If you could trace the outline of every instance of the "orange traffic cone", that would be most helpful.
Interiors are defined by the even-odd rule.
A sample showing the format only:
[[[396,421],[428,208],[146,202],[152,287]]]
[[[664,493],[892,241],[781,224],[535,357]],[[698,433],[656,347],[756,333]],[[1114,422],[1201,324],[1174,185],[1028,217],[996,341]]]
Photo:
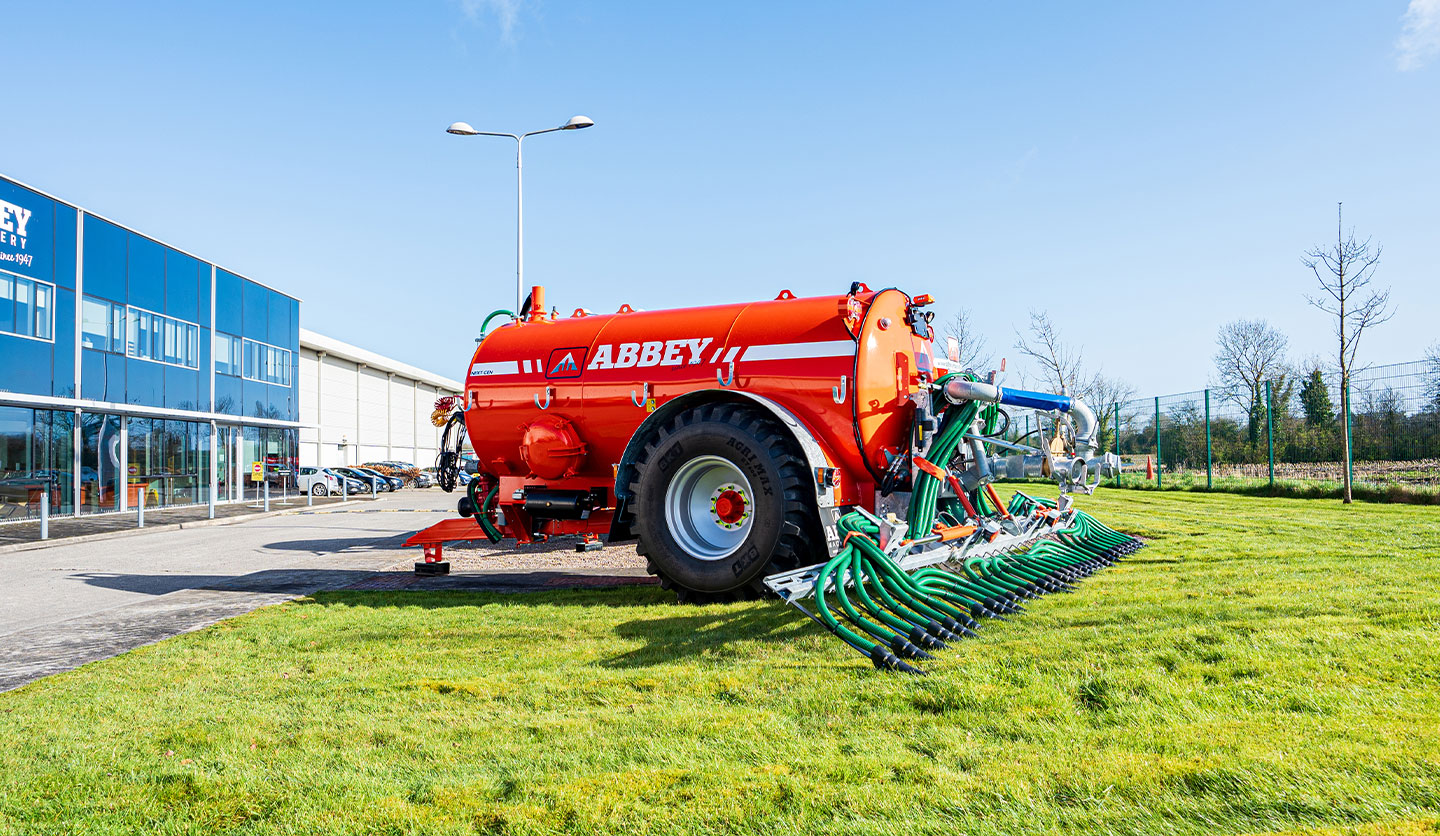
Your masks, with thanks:
[[[1153,480],[1155,476],[1152,458],[1147,455],[1146,472],[1146,480]]]

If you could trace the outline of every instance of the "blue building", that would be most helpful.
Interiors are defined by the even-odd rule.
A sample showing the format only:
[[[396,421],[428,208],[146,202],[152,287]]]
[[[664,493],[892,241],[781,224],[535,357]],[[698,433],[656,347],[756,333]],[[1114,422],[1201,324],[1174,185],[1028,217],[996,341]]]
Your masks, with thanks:
[[[259,484],[251,481],[251,467],[259,461],[273,477],[296,467],[299,426],[299,300],[13,180],[0,176],[0,520],[33,515],[42,496],[49,494],[52,513],[77,515],[128,510],[143,500],[147,506],[232,501],[254,496]]]

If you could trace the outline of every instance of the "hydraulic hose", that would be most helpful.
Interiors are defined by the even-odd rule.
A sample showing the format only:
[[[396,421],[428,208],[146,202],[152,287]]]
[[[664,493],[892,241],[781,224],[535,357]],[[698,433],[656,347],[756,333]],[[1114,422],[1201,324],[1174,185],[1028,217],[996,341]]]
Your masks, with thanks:
[[[515,315],[511,310],[500,309],[491,312],[482,322],[480,331],[482,339],[486,333],[490,322],[497,316],[509,316],[515,319]]]
[[[492,505],[495,501],[498,494],[498,483],[492,487],[482,500],[477,497],[477,493],[484,483],[479,477],[472,479],[466,490],[474,511],[474,517],[491,543],[499,543],[503,538],[502,534],[491,520]]]

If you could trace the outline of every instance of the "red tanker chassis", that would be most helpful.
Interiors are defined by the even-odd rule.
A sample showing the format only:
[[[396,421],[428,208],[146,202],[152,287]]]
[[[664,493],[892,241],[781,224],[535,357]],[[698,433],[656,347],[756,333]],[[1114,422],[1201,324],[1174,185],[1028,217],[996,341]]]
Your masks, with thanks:
[[[542,288],[535,288],[521,316],[483,336],[469,365],[463,404],[463,424],[481,471],[460,507],[463,516],[420,532],[409,542],[426,546],[427,561],[440,560],[440,542],[506,535],[524,544],[558,535],[582,535],[587,544],[606,534],[612,543],[635,538],[653,573],[684,597],[710,600],[758,591],[764,574],[828,559],[840,546],[835,524],[842,505],[875,509],[876,489],[891,461],[909,450],[917,398],[937,375],[924,296],[913,298],[895,288],[874,292],[857,282],[846,295],[802,298],[785,291],[771,301],[646,312],[624,306],[615,314],[546,315]]]

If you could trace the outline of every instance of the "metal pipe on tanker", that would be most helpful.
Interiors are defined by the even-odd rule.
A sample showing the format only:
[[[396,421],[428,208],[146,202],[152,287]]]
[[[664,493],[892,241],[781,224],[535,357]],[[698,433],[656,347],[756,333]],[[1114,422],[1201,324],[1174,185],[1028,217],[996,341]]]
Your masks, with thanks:
[[[1077,455],[1087,459],[1095,455],[1098,423],[1094,412],[1079,399],[1067,396],[1004,388],[991,384],[957,378],[948,382],[945,387],[945,397],[954,404],[964,400],[973,400],[1047,411],[1057,411],[1069,414],[1075,423],[1075,441]]]

